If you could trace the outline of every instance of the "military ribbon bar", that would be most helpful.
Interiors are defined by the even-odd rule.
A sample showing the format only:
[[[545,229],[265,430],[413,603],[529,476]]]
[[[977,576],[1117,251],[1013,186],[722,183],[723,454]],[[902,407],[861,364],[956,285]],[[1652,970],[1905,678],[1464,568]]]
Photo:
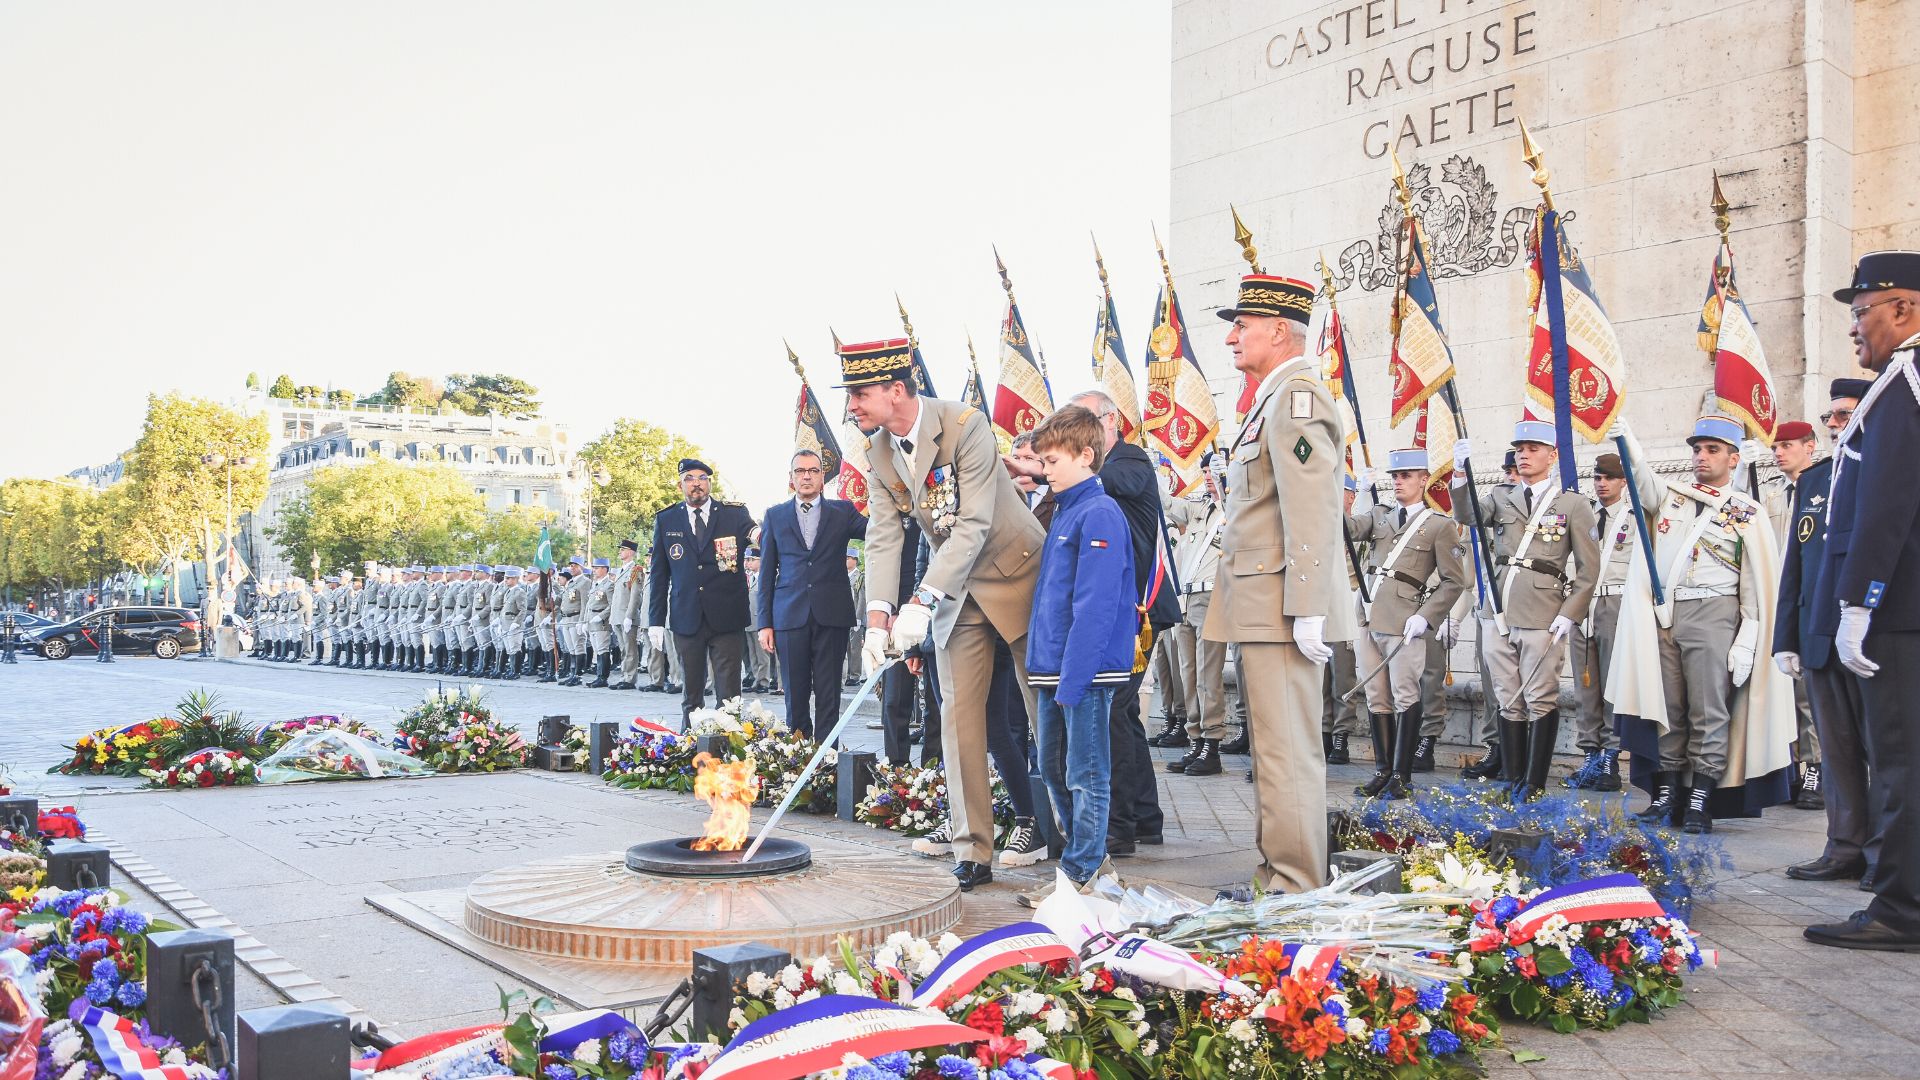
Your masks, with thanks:
[[[828,995],[784,1009],[746,1025],[702,1074],[704,1080],[785,1080],[840,1066],[849,1053],[868,1059],[893,1052],[977,1042],[985,1037],[980,1031],[955,1023],[935,1012],[852,995]]]
[[[1662,917],[1667,913],[1633,874],[1620,873],[1552,888],[1534,897],[1510,923],[1510,932],[1517,931],[1523,938],[1536,932],[1549,919],[1556,915],[1564,917],[1568,923],[1583,923],[1595,921]]]
[[[1076,959],[1076,951],[1044,925],[1034,922],[1018,922],[971,938],[946,957],[914,995],[915,1005],[941,1008],[970,991],[992,974],[1016,965]]]

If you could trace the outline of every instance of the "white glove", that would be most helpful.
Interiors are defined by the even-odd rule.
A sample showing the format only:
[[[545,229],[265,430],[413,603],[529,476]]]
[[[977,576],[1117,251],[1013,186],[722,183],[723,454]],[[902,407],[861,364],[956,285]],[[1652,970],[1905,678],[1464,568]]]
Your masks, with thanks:
[[[1549,626],[1551,641],[1557,644],[1565,639],[1572,630],[1574,625],[1571,619],[1564,615],[1557,615]]]
[[[1461,625],[1460,620],[1449,617],[1444,620],[1435,636],[1446,648],[1451,648],[1459,641]]]
[[[618,623],[618,628],[623,634],[633,629],[633,624],[631,620],[623,619]]]
[[[1837,633],[1835,639],[1835,646],[1842,664],[1859,677],[1865,679],[1871,678],[1879,669],[1879,665],[1865,657],[1863,651],[1864,639],[1868,632],[1872,613],[1871,609],[1843,604]]]
[[[884,628],[870,627],[865,631],[862,641],[861,654],[865,673],[870,677],[873,672],[885,664],[887,646],[890,640],[889,632]]]
[[[666,637],[665,627],[653,626],[648,628],[648,637],[651,647],[656,650],[664,650]]]
[[[1616,414],[1616,418],[1608,430],[1606,437],[1610,440],[1615,440],[1629,436],[1629,429],[1627,420],[1623,411]]]
[[[1407,619],[1402,632],[1403,642],[1410,644],[1426,632],[1428,625],[1427,621],[1423,616],[1416,612]]]
[[[1758,440],[1749,438],[1743,440],[1740,449],[1740,453],[1743,461],[1752,462],[1757,460],[1762,449]]]
[[[931,609],[923,604],[909,603],[901,606],[895,617],[892,629],[892,644],[895,651],[903,654],[925,642],[931,623]]]
[[[1774,654],[1773,658],[1776,665],[1783,674],[1795,679],[1801,679],[1803,675],[1803,669],[1801,657],[1797,653],[1791,652],[1780,652]]]
[[[1732,674],[1733,686],[1737,688],[1744,685],[1752,673],[1756,655],[1752,649],[1736,645],[1730,651],[1728,659],[1728,669]]]
[[[1471,455],[1471,444],[1468,438],[1460,438],[1455,441],[1453,448],[1453,466],[1456,474],[1464,475]]]
[[[1320,664],[1328,662],[1332,657],[1332,650],[1323,640],[1325,617],[1298,617],[1294,619],[1293,632],[1294,642],[1304,656],[1313,663]]]

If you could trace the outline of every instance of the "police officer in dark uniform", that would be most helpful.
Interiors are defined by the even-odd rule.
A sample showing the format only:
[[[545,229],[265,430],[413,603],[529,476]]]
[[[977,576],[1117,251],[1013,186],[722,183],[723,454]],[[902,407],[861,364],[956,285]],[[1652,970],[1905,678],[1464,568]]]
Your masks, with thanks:
[[[1806,688],[1819,741],[1828,839],[1820,857],[1786,868],[1787,876],[1801,880],[1852,880],[1869,874],[1881,846],[1873,835],[1868,763],[1859,680],[1834,656],[1831,626],[1837,623],[1838,605],[1830,591],[1823,594],[1819,586],[1832,584],[1818,573],[1824,560],[1833,461],[1829,458],[1816,461],[1799,474],[1789,512],[1773,645],[1774,660],[1784,673],[1801,681]],[[1830,390],[1835,399],[1857,399],[1865,393],[1865,380],[1837,379]],[[1777,447],[1786,433],[1812,438],[1812,427],[1802,424],[1792,431],[1784,424],[1776,436]]]
[[[1851,307],[1853,340],[1860,366],[1879,374],[1838,438],[1827,530],[1822,589],[1838,601],[1838,614],[1817,611],[1818,624],[1832,631],[1838,661],[1859,677],[1879,831],[1884,839],[1872,880],[1873,901],[1845,922],[1810,926],[1804,933],[1809,940],[1828,946],[1883,951],[1920,952],[1920,782],[1913,753],[1920,737],[1920,631],[1920,486],[1913,483],[1914,462],[1920,461],[1920,370],[1916,369],[1915,348],[1920,345],[1920,251],[1880,251],[1862,256],[1849,286],[1833,294]]]
[[[756,522],[742,504],[716,501],[711,497],[712,471],[704,462],[689,458],[679,462],[680,486],[685,499],[655,516],[649,578],[649,639],[656,649],[664,648],[669,627],[684,670],[683,719],[703,704],[710,667],[718,704],[740,696],[744,635],[750,620],[745,557]]]

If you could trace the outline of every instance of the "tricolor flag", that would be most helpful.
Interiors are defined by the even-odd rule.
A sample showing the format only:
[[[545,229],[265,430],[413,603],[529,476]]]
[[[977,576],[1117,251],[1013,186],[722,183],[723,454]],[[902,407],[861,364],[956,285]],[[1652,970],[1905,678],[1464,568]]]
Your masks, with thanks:
[[[985,415],[990,412],[969,332],[968,339],[968,349],[970,365],[969,372],[962,394],[962,402],[977,409]]]
[[[1531,239],[1532,339],[1527,375],[1527,397],[1551,410],[1559,444],[1559,462],[1563,489],[1577,488],[1577,468],[1573,452],[1572,433],[1577,432],[1590,442],[1603,442],[1624,401],[1624,360],[1616,337],[1587,272],[1565,232],[1559,213],[1550,206],[1540,207]]]
[[[1092,368],[1096,383],[1115,403],[1118,409],[1121,439],[1137,443],[1141,441],[1141,413],[1135,380],[1126,356],[1112,296],[1108,291],[1103,297],[1096,319],[1096,331],[1092,347]]]
[[[1412,447],[1427,450],[1430,476],[1426,492],[1426,502],[1437,510],[1447,513],[1452,511],[1450,482],[1453,471],[1452,449],[1458,437],[1456,424],[1449,409],[1434,410],[1429,402],[1419,406]]]
[[[1052,410],[1051,399],[1016,302],[1010,294],[1002,327],[1000,371],[991,414],[992,425],[1006,438],[1030,431]]]
[[[954,1023],[936,1012],[853,995],[827,995],[774,1012],[743,1027],[702,1074],[705,1080],[786,1080],[840,1067],[848,1053],[869,1059],[893,1052],[975,1043],[987,1038],[983,1032]]]
[[[819,455],[825,477],[842,476],[843,456],[831,423],[827,421],[816,396],[803,375],[796,410],[794,441],[794,451],[811,451]]]
[[[1200,482],[1199,461],[1219,432],[1219,419],[1213,395],[1193,353],[1177,294],[1164,289],[1156,306],[1155,325],[1149,340],[1153,356],[1148,362],[1148,390],[1142,424],[1149,440],[1165,454],[1182,486],[1175,496],[1185,495]]]
[[[866,452],[869,445],[869,436],[849,419],[845,422],[846,448],[840,464],[837,487],[840,498],[852,502],[862,515],[867,515],[869,490],[866,478],[870,470]]]
[[[1742,423],[1749,435],[1772,446],[1778,421],[1774,389],[1765,353],[1736,282],[1731,247],[1723,238],[1714,263],[1698,329],[1700,346],[1714,357],[1714,392],[1722,410]]]
[[[1437,308],[1437,298],[1427,267],[1416,219],[1408,218],[1408,257],[1402,286],[1396,298],[1392,318],[1393,339],[1388,370],[1392,381],[1391,424],[1397,427],[1455,376],[1454,363]]]
[[[1509,923],[1509,934],[1517,932],[1523,936],[1539,929],[1551,916],[1560,915],[1570,923],[1664,917],[1666,912],[1636,876],[1629,873],[1620,873],[1551,888],[1533,897]]]
[[[89,1004],[85,997],[74,1001],[69,1010],[69,1018],[89,1036],[96,1056],[111,1075],[128,1080],[209,1080],[217,1074],[206,1066],[197,1064],[169,1065],[142,1039],[135,1024],[127,1018]]]
[[[1343,425],[1345,466],[1349,476],[1357,475],[1354,465],[1354,446],[1359,445],[1366,464],[1370,463],[1351,364],[1351,352],[1343,320],[1338,311],[1333,286],[1329,279],[1323,291],[1325,305],[1316,302],[1308,333],[1308,340],[1319,361],[1323,382],[1333,397]],[[1251,407],[1250,391],[1242,391]]]

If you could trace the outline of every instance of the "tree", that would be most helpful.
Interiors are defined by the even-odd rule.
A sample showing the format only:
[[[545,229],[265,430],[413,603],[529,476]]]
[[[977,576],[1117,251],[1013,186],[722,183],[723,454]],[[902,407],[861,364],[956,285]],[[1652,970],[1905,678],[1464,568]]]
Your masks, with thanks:
[[[597,539],[604,534],[613,544],[622,538],[650,536],[654,515],[682,499],[678,486],[678,462],[685,457],[704,457],[700,448],[683,437],[647,422],[624,418],[616,421],[611,430],[581,448],[581,460],[596,468],[606,468],[611,482],[592,491],[591,504]]]
[[[505,374],[453,374],[446,378],[443,400],[462,412],[472,415],[500,414],[534,416],[538,415],[541,403],[535,398],[537,387],[521,379]]]
[[[317,550],[323,567],[357,566],[370,559],[393,565],[414,561],[441,563],[464,558],[474,534],[485,523],[484,501],[453,467],[435,464],[406,465],[383,458],[370,458],[359,466],[339,465],[319,470],[311,476],[306,492],[288,502],[268,534],[293,566],[306,566]]]
[[[257,509],[265,499],[268,482],[268,430],[265,415],[248,416],[205,399],[170,394],[163,397],[150,394],[144,429],[130,456],[126,474],[132,485],[129,524],[140,529],[157,549],[165,551],[201,549],[208,581],[215,580],[218,537],[227,519],[229,474],[231,478],[231,506],[235,515]],[[217,465],[205,461],[208,454],[219,454]]]
[[[526,505],[512,505],[501,512],[489,514],[471,538],[466,552],[488,564],[509,562],[529,566],[536,550],[541,526],[546,524],[554,553],[562,553],[576,549],[579,538],[557,525],[558,514],[549,508]]]
[[[249,372],[246,377],[245,384],[246,388],[250,390],[255,390],[259,388],[260,384],[259,376],[257,372]]]
[[[307,384],[296,387],[294,398],[303,403],[319,405],[324,399],[326,392],[322,386]]]
[[[294,399],[297,395],[297,389],[291,378],[285,374],[280,374],[268,392],[269,398],[282,399]]]
[[[404,372],[396,371],[391,373],[381,391],[361,399],[368,404],[381,404],[404,408],[436,406],[440,399],[440,394],[430,378],[413,376]]]
[[[350,408],[355,402],[355,395],[353,391],[344,389],[327,390],[326,403],[329,408]]]
[[[122,564],[116,549],[113,516],[120,500],[81,485],[38,479],[16,479],[0,484],[0,549],[0,584],[27,589],[50,587],[63,590],[71,584],[96,580],[115,572]]]

